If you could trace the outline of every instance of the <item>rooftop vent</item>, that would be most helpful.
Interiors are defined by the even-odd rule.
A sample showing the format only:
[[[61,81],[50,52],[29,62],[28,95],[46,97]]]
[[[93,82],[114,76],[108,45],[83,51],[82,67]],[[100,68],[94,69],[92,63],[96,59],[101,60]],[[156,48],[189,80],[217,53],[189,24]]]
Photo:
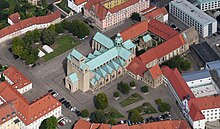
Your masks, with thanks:
[[[191,10],[191,12],[194,12],[194,10]]]

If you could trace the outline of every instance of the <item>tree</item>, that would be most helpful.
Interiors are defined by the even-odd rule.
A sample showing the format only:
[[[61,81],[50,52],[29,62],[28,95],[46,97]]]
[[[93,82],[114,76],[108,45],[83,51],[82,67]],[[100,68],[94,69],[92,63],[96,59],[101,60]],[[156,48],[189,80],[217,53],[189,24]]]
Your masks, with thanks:
[[[42,4],[44,8],[47,8],[48,4],[47,0],[42,0]]]
[[[117,123],[115,119],[110,119],[108,122],[108,124],[112,125],[116,125]]]
[[[84,118],[89,116],[89,111],[86,109],[85,109],[81,111],[81,116]]]
[[[162,102],[158,107],[159,111],[161,112],[165,112],[170,111],[171,107],[168,103],[164,102]]]
[[[147,86],[143,86],[142,88],[141,86],[141,92],[146,93],[148,92],[148,87]]]
[[[67,28],[69,32],[81,39],[81,38],[85,38],[84,37],[89,35],[90,31],[86,24],[82,22],[81,22],[78,20],[74,20],[69,24],[71,25]]]
[[[143,118],[140,113],[136,110],[133,110],[129,112],[128,118],[131,122],[135,123],[136,122],[142,122],[143,120]]]
[[[53,4],[49,4],[47,8],[48,10],[53,11],[54,7]]]
[[[139,13],[135,12],[133,14],[132,12],[131,19],[134,21],[139,21],[137,22],[141,21],[141,18]]]
[[[39,42],[40,41],[41,33],[38,29],[35,29],[32,33],[34,42]]]
[[[0,10],[5,9],[10,7],[9,2],[5,0],[1,0],[0,3]]]
[[[51,117],[44,120],[42,122],[39,128],[42,129],[56,129],[57,125],[57,118],[53,116],[51,116]]]
[[[25,45],[24,41],[19,37],[17,37],[13,39],[12,44],[12,50],[13,54],[17,55],[17,56],[21,57],[23,53]]]
[[[69,29],[70,23],[71,22],[69,22],[65,19],[61,22],[61,26],[62,25],[64,29],[69,31],[70,27]]]
[[[43,44],[50,45],[51,45],[55,42],[56,34],[57,36],[56,32],[51,29],[44,29],[42,32],[42,36],[41,37]]]
[[[61,23],[57,24],[55,26],[55,31],[58,33],[63,33],[64,31],[64,29]]]
[[[120,97],[120,93],[118,92],[114,92],[113,96],[116,98]]]
[[[121,82],[117,84],[117,89],[123,93],[124,94],[128,94],[130,90],[130,87],[127,83]]]
[[[159,105],[162,103],[162,99],[160,98],[159,98],[155,100],[155,102],[158,106]]]
[[[130,82],[130,87],[135,87],[136,85],[134,81]]]
[[[25,63],[28,64],[32,64],[34,63],[38,60],[39,56],[38,58],[38,52],[39,52],[37,48],[33,48],[35,49],[31,49],[31,51],[28,57],[29,58],[25,58]]]
[[[91,120],[91,122],[96,123],[106,123],[106,117],[104,111],[100,110],[95,110],[97,111],[92,112],[90,116]]]
[[[95,95],[95,99],[94,104],[97,110],[98,109],[104,110],[108,105],[108,100],[107,96],[103,93],[99,93],[96,97]]]

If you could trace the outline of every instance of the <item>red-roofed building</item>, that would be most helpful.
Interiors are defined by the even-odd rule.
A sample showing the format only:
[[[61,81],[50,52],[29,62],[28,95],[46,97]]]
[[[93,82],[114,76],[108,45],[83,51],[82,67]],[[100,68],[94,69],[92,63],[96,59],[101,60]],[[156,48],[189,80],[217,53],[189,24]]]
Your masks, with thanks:
[[[148,71],[144,73],[144,77],[143,81],[147,84],[153,88],[156,88],[162,84],[163,84],[163,79],[162,81],[163,76],[162,72],[158,64],[154,65],[156,66],[151,67]]]
[[[0,127],[3,128],[17,129],[22,128],[23,129],[39,128],[40,125],[43,120],[52,116],[54,116],[57,118],[61,116],[61,108],[62,104],[55,98],[50,94],[48,93],[36,100],[30,103],[14,88],[6,81],[0,83]]]
[[[85,4],[84,13],[85,17],[86,17],[93,20],[96,26],[102,30],[104,30],[113,27],[118,24],[129,18],[133,12],[137,12],[138,13],[144,10],[149,7],[150,3],[150,1],[148,0],[112,0],[108,1],[102,0],[90,0]]]
[[[26,33],[26,32],[35,30],[36,29],[41,29],[48,28],[50,25],[55,24],[61,22],[61,15],[59,11],[55,11],[54,13],[44,16],[38,17],[32,17],[21,21],[17,23],[0,30],[0,43],[21,35]]]
[[[17,90],[20,94],[22,94],[30,90],[31,88],[32,90],[32,82],[21,73],[16,67],[12,66],[7,69],[3,71],[3,75],[5,78],[5,79],[11,86],[12,87]]]
[[[68,0],[68,7],[70,8],[77,13],[79,13],[83,10],[84,6],[87,2],[87,0]]]
[[[11,25],[18,23],[20,20],[20,14],[18,12],[10,15],[9,15],[8,19],[8,23]]]
[[[111,125],[105,124],[91,123],[81,119],[79,119],[74,126],[73,129],[191,129],[191,128],[185,120],[171,120],[155,122],[142,124],[133,125],[129,126],[126,124],[122,124],[110,126]],[[96,128],[93,128],[94,127]]]
[[[208,96],[196,98],[187,84],[177,69],[171,69],[167,66],[162,66],[162,71],[164,75],[164,81],[172,93],[182,110],[183,115],[188,119],[193,128],[199,128],[204,129],[206,124],[204,123],[211,121],[215,121],[219,119],[220,117],[220,96]]]
[[[157,6],[153,6],[149,8],[145,10],[144,10],[140,13],[141,15],[141,19],[144,20],[151,21],[149,20],[155,19],[161,22],[166,23],[168,22],[168,13],[165,7],[159,8],[155,7]]]

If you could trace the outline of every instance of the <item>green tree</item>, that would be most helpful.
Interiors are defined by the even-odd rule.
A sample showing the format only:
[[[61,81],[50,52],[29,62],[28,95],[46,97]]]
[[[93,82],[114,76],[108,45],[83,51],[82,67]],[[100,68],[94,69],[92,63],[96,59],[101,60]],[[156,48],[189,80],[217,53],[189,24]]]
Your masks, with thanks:
[[[51,116],[51,117],[44,120],[42,122],[39,128],[42,129],[56,129],[57,125],[57,118],[53,116]]]
[[[63,33],[64,31],[64,29],[61,23],[57,24],[55,26],[55,31],[58,33]]]
[[[142,88],[141,86],[141,92],[146,93],[148,92],[148,87],[147,86],[143,86]]]
[[[0,0],[0,10],[5,9],[10,7],[8,6],[10,6],[8,1],[4,0]]]
[[[84,38],[84,37],[89,35],[90,31],[86,24],[82,22],[81,22],[78,20],[74,20],[70,23],[70,27],[68,27],[68,31],[79,38]]]
[[[114,92],[113,97],[118,98],[116,97],[120,97],[120,93],[118,92]]]
[[[135,87],[136,85],[134,81],[130,82],[130,87]]]
[[[65,19],[61,22],[61,24],[66,31],[67,29],[70,33],[69,29],[71,29],[69,27],[71,23],[69,22]]]
[[[44,8],[47,8],[48,4],[47,0],[42,0],[42,4]]]
[[[33,33],[30,31],[28,31],[22,39],[23,39],[23,40],[26,44],[27,45],[31,45],[33,43],[34,39]]]
[[[115,119],[110,119],[109,121],[108,119],[108,124],[112,125],[116,125],[117,123]]]
[[[100,110],[95,110],[97,111],[92,112],[90,116],[91,120],[91,122],[96,123],[106,123],[106,117],[104,111]]]
[[[95,97],[94,104],[96,108],[96,109],[100,109],[103,110],[108,106],[108,100],[107,96],[103,93],[100,93],[96,96]]]
[[[38,59],[38,52],[39,52],[37,48],[33,49],[32,49],[30,54],[29,54],[28,58],[25,59],[25,63],[27,64],[31,64],[35,63]]]
[[[49,4],[47,8],[48,9],[51,11],[53,11],[54,7],[53,4]]]
[[[33,38],[34,42],[39,42],[40,41],[41,33],[38,29],[35,29],[32,33]]]
[[[17,37],[13,39],[12,44],[12,50],[13,54],[18,55],[20,58],[22,55],[24,50],[25,44],[23,40],[19,37]]]
[[[162,103],[162,99],[160,98],[159,98],[155,100],[155,102],[158,106],[159,105]]]
[[[140,113],[136,110],[133,110],[129,112],[128,119],[132,122],[142,122],[143,120],[143,118]]]
[[[56,32],[51,29],[44,29],[42,32],[42,37],[41,35],[42,43],[47,45],[51,45],[55,42],[56,36],[57,35]]]
[[[162,102],[158,107],[159,111],[161,112],[165,112],[170,111],[171,107],[168,103],[164,102]]]
[[[131,19],[134,21],[139,21],[137,22],[141,21],[141,18],[139,13],[135,12],[133,14],[132,12]]]
[[[81,111],[81,117],[85,118],[89,116],[89,111],[86,109],[85,109]]]
[[[123,93],[124,94],[128,94],[130,90],[130,87],[127,83],[121,82],[117,84],[117,89]]]

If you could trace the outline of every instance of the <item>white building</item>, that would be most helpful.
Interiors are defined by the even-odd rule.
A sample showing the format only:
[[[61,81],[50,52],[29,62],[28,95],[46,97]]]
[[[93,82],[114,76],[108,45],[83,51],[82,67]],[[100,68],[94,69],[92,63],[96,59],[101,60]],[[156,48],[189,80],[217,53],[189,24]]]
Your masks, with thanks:
[[[203,11],[212,10],[220,8],[220,0],[197,0],[197,3],[195,4],[199,4],[196,6],[201,9]]]
[[[32,17],[21,21],[17,23],[0,30],[0,43],[16,37],[26,33],[26,32],[35,30],[36,29],[42,29],[47,28],[51,25],[57,24],[58,23],[62,21],[61,19],[61,15],[59,11],[57,11],[53,13],[45,16],[36,17]]]
[[[70,8],[77,13],[79,13],[83,10],[84,6],[87,2],[87,0],[68,0],[68,7]]]
[[[195,28],[199,33],[202,37],[206,37],[211,35],[216,32],[217,32],[217,21],[213,18],[207,14],[196,7],[186,0],[174,0],[169,3],[169,13],[171,14],[178,19],[190,27],[192,26],[196,27]]]
[[[176,69],[173,70],[166,66],[162,68],[162,71],[164,75],[164,81],[167,86],[170,90],[177,102],[184,116],[189,122],[194,129],[205,129],[205,126],[207,122],[215,121],[220,119],[220,96],[215,95],[210,96],[198,97],[198,95],[195,95],[182,77],[178,70]],[[208,76],[205,76],[203,82],[205,82],[210,79]],[[199,82],[197,81],[202,79],[200,79],[195,79],[194,83],[195,82]],[[191,85],[192,80],[191,80],[187,82]],[[185,76],[185,79],[189,79],[188,77]],[[202,82],[199,81],[200,85]]]

